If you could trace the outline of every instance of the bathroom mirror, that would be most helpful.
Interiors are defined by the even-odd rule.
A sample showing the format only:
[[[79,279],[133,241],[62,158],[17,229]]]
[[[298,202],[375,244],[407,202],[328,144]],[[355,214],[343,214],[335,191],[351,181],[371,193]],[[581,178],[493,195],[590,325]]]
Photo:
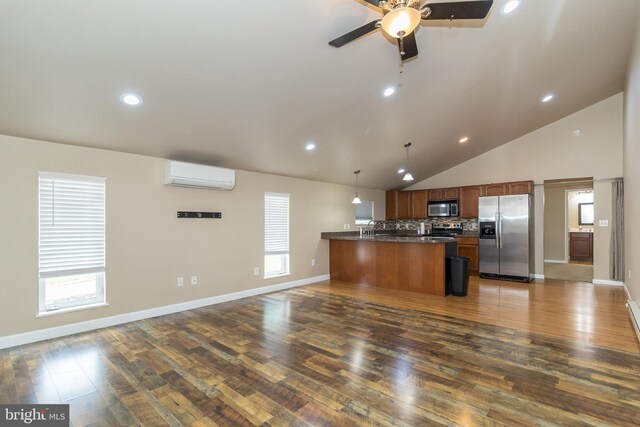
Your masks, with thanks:
[[[579,225],[594,225],[594,203],[579,203],[578,205]]]

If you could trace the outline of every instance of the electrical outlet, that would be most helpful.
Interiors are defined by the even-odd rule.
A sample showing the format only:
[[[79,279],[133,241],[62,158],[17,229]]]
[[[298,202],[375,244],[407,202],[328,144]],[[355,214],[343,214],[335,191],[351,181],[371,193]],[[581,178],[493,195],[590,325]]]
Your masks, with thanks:
[[[315,259],[312,259],[311,262],[311,266],[315,266]]]
[[[260,270],[259,267],[254,267],[254,276],[258,276],[260,274]]]
[[[604,219],[605,220],[601,219],[598,224],[599,224],[599,227],[608,227],[609,223],[608,220]]]
[[[178,277],[177,280],[177,286],[180,287],[184,286],[184,281],[183,277]]]
[[[193,275],[195,276],[191,276],[191,285],[194,286],[192,285],[197,285],[197,276]]]

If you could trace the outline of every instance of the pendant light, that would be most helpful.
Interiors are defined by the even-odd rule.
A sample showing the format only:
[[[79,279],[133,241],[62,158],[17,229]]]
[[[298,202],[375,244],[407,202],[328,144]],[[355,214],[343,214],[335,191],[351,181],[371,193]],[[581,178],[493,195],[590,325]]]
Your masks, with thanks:
[[[360,172],[360,170],[355,170],[354,173],[356,177],[356,193],[354,198],[352,202],[354,204],[361,204],[361,201],[359,197],[357,192],[358,188],[358,176]]]
[[[410,171],[409,162],[409,148],[412,144],[413,143],[409,142],[403,146],[406,148],[407,156],[407,163],[406,172],[404,176],[403,177],[403,181],[413,181],[414,179]]]

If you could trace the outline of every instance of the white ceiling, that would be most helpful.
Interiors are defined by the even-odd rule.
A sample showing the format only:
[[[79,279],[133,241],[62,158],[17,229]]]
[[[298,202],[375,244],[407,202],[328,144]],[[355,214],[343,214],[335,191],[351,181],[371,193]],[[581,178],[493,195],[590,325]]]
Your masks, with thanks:
[[[380,16],[375,8],[360,0],[213,1],[209,0],[55,0],[0,0],[0,134],[12,135],[345,184],[354,184],[353,170],[361,168],[360,185],[381,190],[403,186],[396,169],[405,163],[404,143],[413,142],[410,168],[419,181],[621,91],[624,81],[640,0],[525,0],[513,14],[499,13],[506,0],[497,0],[485,21],[422,24],[416,35],[420,56],[404,65],[401,79],[397,46],[378,31],[336,50],[327,42]],[[140,94],[145,102],[135,109],[121,104],[118,97],[128,91]],[[402,83],[396,94],[388,99],[380,96],[384,87]],[[542,105],[539,98],[550,91],[556,96],[552,102]],[[319,146],[313,153],[303,150],[309,140]],[[456,141],[467,135],[471,140],[463,146]]]

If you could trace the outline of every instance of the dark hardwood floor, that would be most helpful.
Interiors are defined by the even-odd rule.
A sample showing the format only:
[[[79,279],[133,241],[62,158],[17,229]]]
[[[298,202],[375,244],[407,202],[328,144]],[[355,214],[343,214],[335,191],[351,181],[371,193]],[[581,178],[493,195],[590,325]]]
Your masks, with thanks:
[[[417,426],[446,425],[589,425],[640,426],[640,354],[601,347],[571,339],[439,314],[380,300],[345,295],[344,285],[326,285],[298,288],[0,351],[0,403],[70,403],[73,426],[96,425],[230,425],[384,425]]]

